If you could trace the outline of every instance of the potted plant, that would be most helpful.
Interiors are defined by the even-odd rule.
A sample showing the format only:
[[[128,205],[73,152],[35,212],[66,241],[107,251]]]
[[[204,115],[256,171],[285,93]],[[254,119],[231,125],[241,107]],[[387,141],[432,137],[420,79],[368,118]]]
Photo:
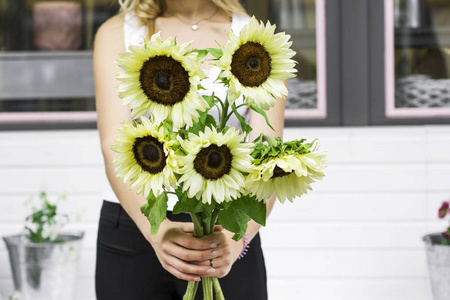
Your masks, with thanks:
[[[15,290],[20,291],[23,299],[30,299],[37,300],[44,299],[48,300],[55,299],[72,299],[72,293],[76,275],[77,262],[81,252],[81,243],[84,232],[61,232],[61,228],[70,220],[67,214],[58,214],[57,207],[59,201],[66,198],[64,194],[59,195],[55,202],[49,201],[46,191],[41,191],[38,196],[31,199],[32,205],[32,213],[25,218],[26,223],[24,232],[15,235],[3,237],[7,247],[9,254]]]
[[[422,239],[426,242],[428,265],[432,290],[434,300],[448,300],[450,293],[450,227],[449,225],[445,232],[427,235]],[[449,202],[444,201],[438,211],[439,218],[444,219],[450,215]]]

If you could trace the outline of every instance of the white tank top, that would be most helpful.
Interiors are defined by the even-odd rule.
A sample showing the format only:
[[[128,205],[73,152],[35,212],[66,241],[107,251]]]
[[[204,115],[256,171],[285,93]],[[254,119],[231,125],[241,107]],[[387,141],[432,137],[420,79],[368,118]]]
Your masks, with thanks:
[[[124,31],[124,36],[125,48],[128,50],[129,45],[139,45],[143,43],[146,37],[146,26],[138,26],[138,19],[131,13],[125,14]],[[202,95],[210,95],[214,92],[220,99],[225,99],[226,94],[226,90],[224,86],[213,82],[219,75],[220,69],[216,67],[212,67],[209,71],[209,77],[202,81],[202,85],[205,89],[198,92]],[[250,19],[248,16],[236,14],[232,14],[232,20],[231,29],[234,33],[238,33],[246,25]],[[105,175],[104,178],[105,185],[102,194],[102,198],[107,201],[118,203],[120,203]],[[233,126],[238,129],[242,128],[237,118],[233,115],[227,123],[228,126]],[[172,210],[177,200],[176,196],[172,194],[169,194],[168,210]],[[208,112],[218,121],[218,110],[214,107]],[[239,110],[240,114],[248,118],[248,109],[242,106]],[[242,100],[241,98],[236,101],[238,106]]]

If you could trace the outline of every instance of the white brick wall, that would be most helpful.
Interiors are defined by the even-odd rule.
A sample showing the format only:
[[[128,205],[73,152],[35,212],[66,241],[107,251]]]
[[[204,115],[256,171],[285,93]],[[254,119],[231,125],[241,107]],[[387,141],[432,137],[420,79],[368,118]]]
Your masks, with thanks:
[[[424,234],[443,230],[446,224],[437,219],[436,212],[440,202],[450,197],[450,126],[369,127],[355,128],[288,128],[285,132],[285,139],[306,138],[318,138],[322,148],[330,151],[325,181],[314,184],[315,191],[293,203],[277,204],[262,235],[269,277],[270,300],[308,299],[359,300],[432,300],[428,283],[424,248],[421,238]],[[0,132],[0,235],[14,234],[21,229],[28,208],[23,205],[26,198],[46,185],[52,196],[65,189],[70,196],[61,208],[66,211],[85,210],[83,222],[72,226],[86,230],[77,291],[77,299],[94,300],[94,279],[96,227],[101,202],[100,193],[102,184],[99,179],[103,169],[97,132],[92,130],[74,131],[32,131]],[[4,297],[12,293],[12,282],[8,259],[4,244],[0,242],[0,292]]]

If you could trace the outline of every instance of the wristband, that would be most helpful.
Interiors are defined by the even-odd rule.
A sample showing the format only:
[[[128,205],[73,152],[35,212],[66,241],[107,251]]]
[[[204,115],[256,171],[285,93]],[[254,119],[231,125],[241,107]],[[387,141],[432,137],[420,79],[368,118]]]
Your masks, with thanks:
[[[243,248],[241,252],[238,257],[238,259],[240,259],[244,257],[244,256],[247,252],[249,248],[249,241],[248,236],[246,233],[243,238]]]

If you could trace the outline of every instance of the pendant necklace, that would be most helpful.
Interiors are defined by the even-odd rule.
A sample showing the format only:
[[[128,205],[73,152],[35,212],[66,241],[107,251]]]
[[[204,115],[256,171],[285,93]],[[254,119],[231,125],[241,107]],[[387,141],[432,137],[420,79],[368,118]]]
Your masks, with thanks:
[[[194,23],[188,22],[182,19],[178,16],[175,14],[172,13],[168,15],[170,16],[174,16],[175,17],[182,22],[186,24],[190,25],[192,30],[195,31],[198,29],[198,25],[200,22],[208,20],[215,16],[219,10],[219,7],[217,7],[213,14],[205,18],[203,18],[199,20]]]

